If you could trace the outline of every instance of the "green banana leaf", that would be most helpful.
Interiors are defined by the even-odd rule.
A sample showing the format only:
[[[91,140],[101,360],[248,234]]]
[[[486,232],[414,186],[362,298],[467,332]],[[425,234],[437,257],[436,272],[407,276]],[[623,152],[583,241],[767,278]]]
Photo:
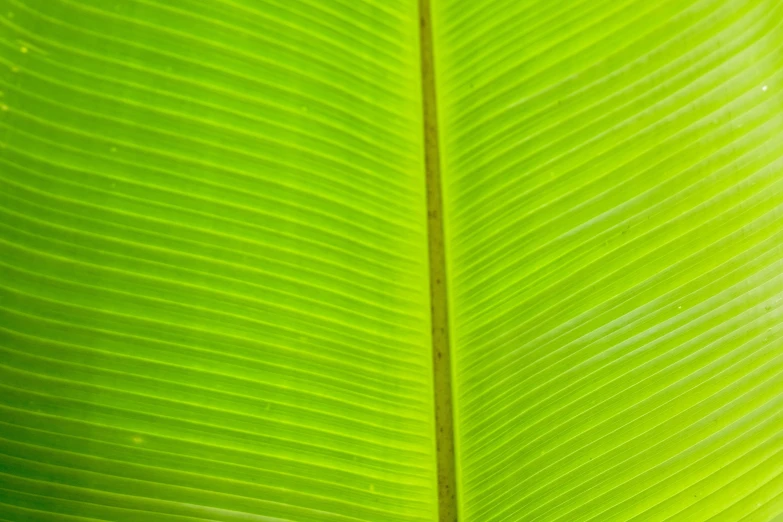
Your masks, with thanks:
[[[776,0],[417,0],[0,0],[0,521],[447,521],[772,520],[783,514],[783,105],[783,4]],[[434,411],[453,401],[454,455],[448,455],[450,423]],[[445,369],[450,385],[432,378]]]
[[[487,3],[434,2],[440,72],[439,83],[453,334],[460,511],[463,520],[613,521],[618,520],[769,520],[783,512],[783,301],[783,104],[783,3],[776,1],[726,1],[700,0],[524,2],[499,0]]]

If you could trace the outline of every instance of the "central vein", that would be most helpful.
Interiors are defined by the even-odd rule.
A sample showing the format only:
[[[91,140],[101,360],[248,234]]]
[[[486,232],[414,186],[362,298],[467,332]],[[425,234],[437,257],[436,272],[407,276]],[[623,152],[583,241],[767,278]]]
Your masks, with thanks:
[[[455,522],[457,518],[456,489],[449,336],[445,256],[439,147],[430,0],[419,0],[419,9],[422,88],[428,219],[428,240],[429,250],[434,392],[436,431],[439,511],[439,522]]]

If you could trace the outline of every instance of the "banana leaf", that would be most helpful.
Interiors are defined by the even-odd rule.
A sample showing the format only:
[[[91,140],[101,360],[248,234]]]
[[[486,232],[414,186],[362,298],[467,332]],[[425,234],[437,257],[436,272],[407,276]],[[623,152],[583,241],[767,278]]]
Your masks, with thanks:
[[[783,53],[783,4],[775,0],[562,0],[0,0],[0,521],[265,521],[269,522],[771,520],[783,514]]]

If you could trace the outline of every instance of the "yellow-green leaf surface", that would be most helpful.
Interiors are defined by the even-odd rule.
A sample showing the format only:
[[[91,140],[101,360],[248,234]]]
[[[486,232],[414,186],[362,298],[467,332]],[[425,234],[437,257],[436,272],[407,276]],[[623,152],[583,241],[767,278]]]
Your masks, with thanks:
[[[379,0],[0,0],[0,521],[431,521],[438,518],[436,476],[436,438],[434,392],[440,412],[448,412],[449,390],[433,387],[432,354],[448,356],[445,305],[449,311],[460,521],[771,520],[783,513],[783,26],[780,0],[428,0]],[[424,142],[424,123],[432,140],[440,133],[447,285],[443,286],[440,243],[426,234],[441,227],[436,142]],[[434,30],[434,101],[428,38],[420,57],[419,30]]]
[[[460,511],[464,521],[770,520],[783,511],[783,300],[783,52],[783,4],[777,0],[658,0],[476,1],[442,0],[433,4],[449,261]]]
[[[203,520],[378,521],[431,520],[435,517],[435,471],[417,5],[413,0],[0,0],[0,519],[6,521],[170,521]]]

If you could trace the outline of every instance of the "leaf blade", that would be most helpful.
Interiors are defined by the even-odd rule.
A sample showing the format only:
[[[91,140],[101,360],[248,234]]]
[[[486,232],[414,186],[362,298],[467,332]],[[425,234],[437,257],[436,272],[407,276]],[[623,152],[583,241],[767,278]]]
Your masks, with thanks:
[[[442,2],[437,13],[441,122],[454,348],[455,395],[461,517],[467,520],[608,520],[685,518],[699,521],[720,513],[741,485],[775,469],[769,460],[742,480],[754,448],[778,449],[780,382],[779,308],[780,177],[779,6],[766,2],[710,2],[608,3],[485,2],[464,10],[454,2]],[[708,457],[729,467],[709,476],[702,449],[712,440],[722,441]],[[742,421],[756,438],[738,437]],[[697,490],[705,499],[685,494]]]
[[[182,519],[238,520],[422,520],[434,517],[435,489],[424,191],[415,3],[390,7],[370,1],[348,7],[338,2],[194,2],[174,4],[144,0],[118,3],[61,0],[31,3],[2,1],[0,152],[3,220],[1,237],[2,393],[0,512],[7,518]]]

